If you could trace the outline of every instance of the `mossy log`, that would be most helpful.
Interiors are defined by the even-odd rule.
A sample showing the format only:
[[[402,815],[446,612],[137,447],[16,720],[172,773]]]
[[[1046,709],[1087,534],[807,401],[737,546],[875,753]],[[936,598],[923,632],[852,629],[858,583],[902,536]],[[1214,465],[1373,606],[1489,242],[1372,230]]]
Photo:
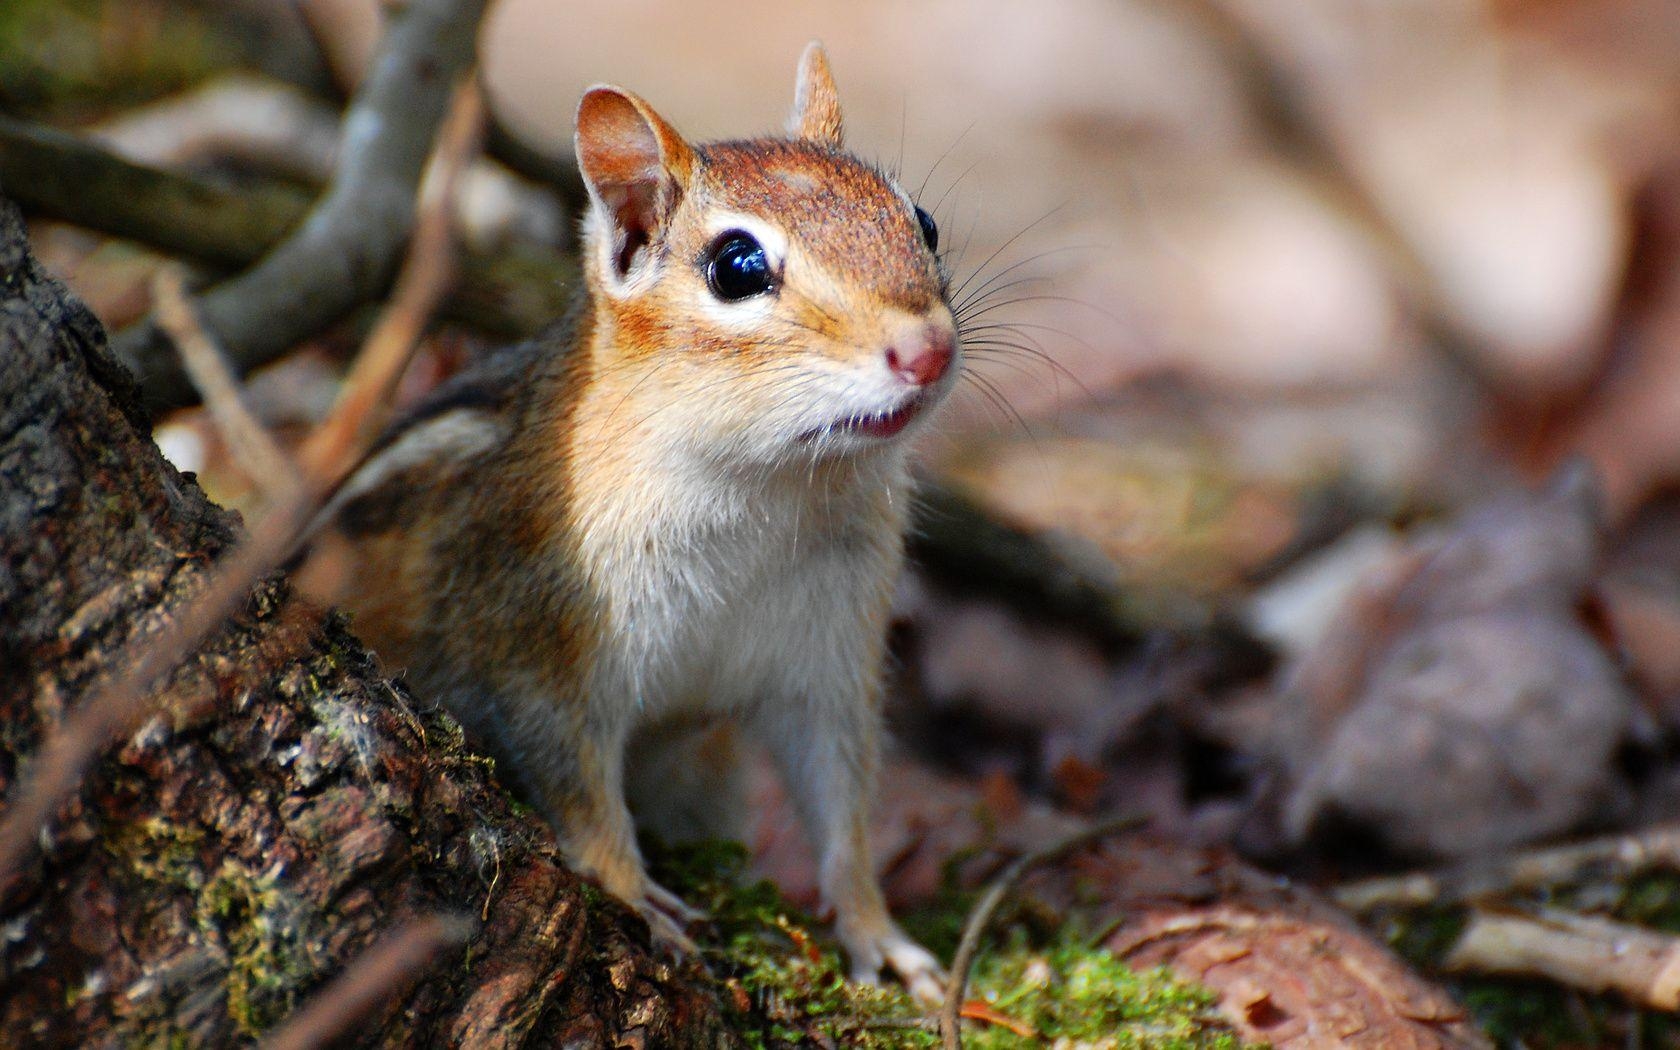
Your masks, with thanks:
[[[728,1046],[729,1032],[709,986],[651,956],[644,924],[568,872],[546,828],[513,806],[449,721],[386,680],[341,623],[293,597],[278,575],[257,588],[245,609],[168,680],[151,721],[115,745],[40,836],[35,853],[0,891],[0,1027],[7,1045],[235,1045],[273,1027],[390,928],[419,914],[465,913],[479,925],[469,944],[445,953],[355,1031],[352,1044]],[[30,258],[17,209],[0,200],[0,791],[16,786],[44,732],[196,592],[240,531],[237,522],[158,455],[132,381],[111,355],[98,322]]]

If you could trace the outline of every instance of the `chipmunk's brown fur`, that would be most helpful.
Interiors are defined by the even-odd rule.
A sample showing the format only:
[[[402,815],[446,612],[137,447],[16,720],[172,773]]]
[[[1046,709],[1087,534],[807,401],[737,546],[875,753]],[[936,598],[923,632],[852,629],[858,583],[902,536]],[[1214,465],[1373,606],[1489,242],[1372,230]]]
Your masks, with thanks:
[[[626,807],[627,775],[655,781],[641,792],[668,810],[729,810],[741,805],[720,786],[681,796],[729,756],[729,738],[711,735],[712,762],[697,765],[679,743],[724,721],[760,737],[776,757],[819,851],[823,886],[857,977],[891,966],[924,996],[938,992],[938,965],[888,918],[873,873],[864,827],[880,746],[878,695],[889,595],[901,558],[907,483],[902,431],[918,423],[946,392],[956,371],[955,328],[925,217],[890,179],[841,150],[839,108],[821,49],[812,46],[801,61],[790,137],[690,146],[638,97],[614,88],[592,88],[578,109],[577,155],[593,201],[585,226],[586,295],[574,317],[548,338],[507,352],[445,386],[390,437],[340,497],[337,530],[360,564],[345,602],[380,653],[481,735],[555,823],[572,861],[643,911],[662,937],[682,945],[686,907],[646,877]],[[747,295],[727,294],[728,247],[762,252]]]

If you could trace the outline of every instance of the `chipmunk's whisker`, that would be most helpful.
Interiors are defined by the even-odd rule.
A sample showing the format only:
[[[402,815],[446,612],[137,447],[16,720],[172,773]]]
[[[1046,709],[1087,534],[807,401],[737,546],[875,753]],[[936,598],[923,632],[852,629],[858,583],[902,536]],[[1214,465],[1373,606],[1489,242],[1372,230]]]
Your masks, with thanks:
[[[971,164],[948,185],[930,210],[936,214],[943,206],[950,195],[954,191],[975,171],[979,164],[978,160]]]
[[[979,340],[969,345],[976,348],[972,353],[984,359],[1002,360],[1025,356],[1031,363],[1043,366],[1057,380],[1065,379],[1072,383],[1088,398],[1094,397],[1093,392],[1087,388],[1080,379],[1041,347],[1030,346],[1001,339]]]
[[[961,330],[968,334],[983,334],[989,332],[1002,332],[1016,337],[1033,345],[1042,353],[1047,353],[1043,344],[1029,333],[1033,331],[1047,332],[1077,345],[1091,353],[1098,353],[1097,348],[1082,336],[1057,326],[1033,321],[1018,320],[1014,321],[993,321]]]
[[[1030,437],[1032,432],[1025,420],[994,381],[973,370],[965,370],[961,378],[979,393],[1003,415],[1003,424],[1012,423]]]
[[[928,181],[939,168],[952,154],[979,122],[977,118],[968,125],[952,142],[942,153],[929,169],[915,193],[911,195],[913,200],[919,203],[926,189]]]
[[[991,304],[1000,296],[1016,288],[1047,284],[1051,280],[1048,276],[1034,275],[1014,279],[981,294],[972,293],[961,302],[952,305],[953,315],[959,319]]]
[[[954,309],[969,305],[981,299],[987,288],[991,287],[999,279],[1023,267],[1060,255],[1093,250],[1099,245],[1089,243],[1084,244],[1068,245],[1039,252],[1013,263],[997,271],[980,287],[967,292],[960,302],[954,305]],[[1027,280],[1050,280],[1049,275],[1034,275]],[[1007,287],[1013,287],[1016,282],[1011,282]]]
[[[953,299],[960,299],[965,290],[986,271],[986,269],[1023,236],[1062,210],[1064,205],[1058,204],[1018,231],[995,249],[951,294]]]
[[[1000,344],[988,344],[975,349],[965,350],[966,354],[973,359],[974,365],[998,365],[1009,369],[1016,374],[1030,378],[1036,378],[1030,366],[1016,359],[1016,355],[1006,352],[1021,349],[1010,345]]]
[[[1017,303],[1034,301],[1034,296],[1022,294],[999,299],[1014,290],[1048,283],[1054,279],[1048,274],[1036,273],[1023,275],[1009,280],[1004,279],[1022,268],[1052,257],[1078,251],[1088,251],[1095,245],[1081,244],[1066,246],[1039,252],[1004,267],[974,286],[953,297],[952,306],[953,314],[960,326],[990,312],[994,308],[1001,309]],[[1095,309],[1080,300],[1067,300]],[[979,271],[972,277],[978,277]]]

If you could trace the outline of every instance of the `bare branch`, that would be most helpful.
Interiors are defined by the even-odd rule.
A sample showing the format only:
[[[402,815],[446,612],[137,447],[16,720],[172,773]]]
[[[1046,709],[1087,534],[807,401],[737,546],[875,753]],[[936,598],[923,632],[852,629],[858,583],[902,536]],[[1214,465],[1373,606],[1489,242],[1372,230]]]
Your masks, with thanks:
[[[297,468],[246,403],[240,387],[219,348],[204,329],[185,291],[183,275],[178,266],[170,265],[159,270],[152,283],[152,295],[159,325],[179,349],[184,366],[240,469],[258,486],[270,504],[290,499],[302,482]]]
[[[345,117],[345,138],[332,186],[301,227],[253,269],[209,292],[199,303],[204,323],[226,349],[235,368],[243,372],[274,358],[303,336],[319,330],[383,290],[409,236],[418,185],[435,131],[457,80],[473,61],[477,28],[488,0],[412,0],[394,11],[369,72]],[[150,404],[182,403],[187,380],[162,331],[148,323],[116,337],[113,348],[137,371]]]
[[[301,222],[309,207],[308,197],[297,188],[278,182],[235,189],[209,180],[159,170],[125,160],[89,138],[0,116],[0,189],[28,209],[220,267],[245,267]],[[182,375],[183,395],[190,400],[191,390]]]
[[[1446,969],[1462,972],[1542,977],[1590,993],[1614,992],[1639,1005],[1666,1011],[1680,1010],[1680,939],[1605,919],[1549,910],[1535,915],[1476,912],[1445,961]]]
[[[1448,905],[1580,880],[1584,877],[1619,878],[1662,865],[1680,871],[1680,825],[1661,825],[1626,834],[1520,852],[1435,872],[1416,872],[1351,882],[1335,890],[1332,897],[1341,906],[1357,913],[1383,906],[1408,907]]]
[[[442,130],[426,182],[408,262],[398,280],[392,300],[366,342],[340,392],[331,415],[305,444],[300,457],[310,475],[332,482],[352,464],[357,451],[370,444],[384,424],[382,408],[388,405],[427,322],[452,280],[454,270],[451,243],[456,190],[463,171],[481,146],[484,118],[483,96],[474,78],[465,79]]]
[[[250,170],[274,173],[315,186],[330,182],[343,128],[338,111],[288,83],[246,74],[234,74],[123,113],[89,130],[93,137],[130,161],[176,169],[232,159]],[[567,180],[565,166],[554,163],[524,177],[482,156],[462,179],[456,223],[468,241],[492,247],[512,239],[546,247],[563,239],[566,216],[582,207],[581,183],[574,168]],[[497,143],[497,125],[487,114],[486,149]]]

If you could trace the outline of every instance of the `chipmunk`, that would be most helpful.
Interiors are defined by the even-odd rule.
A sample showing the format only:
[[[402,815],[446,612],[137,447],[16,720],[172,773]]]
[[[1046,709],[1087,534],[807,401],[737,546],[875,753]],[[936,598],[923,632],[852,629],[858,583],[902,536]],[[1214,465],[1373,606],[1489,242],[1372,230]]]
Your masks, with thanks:
[[[661,941],[692,949],[683,928],[696,914],[647,875],[625,796],[637,773],[689,810],[741,807],[706,779],[735,749],[730,737],[711,733],[707,766],[674,745],[725,721],[762,740],[776,760],[820,858],[820,884],[855,979],[876,980],[884,963],[922,998],[939,996],[941,967],[890,919],[874,872],[865,827],[881,749],[880,696],[890,592],[900,567],[909,494],[906,443],[953,386],[961,355],[933,220],[892,178],[842,149],[842,116],[824,51],[814,43],[801,56],[788,135],[690,145],[639,96],[609,85],[589,88],[577,109],[576,156],[590,198],[580,247],[585,290],[569,318],[550,333],[448,381],[398,425],[338,496],[335,529],[359,565],[342,600],[375,650],[479,735],[556,827],[570,862],[642,912]]]

